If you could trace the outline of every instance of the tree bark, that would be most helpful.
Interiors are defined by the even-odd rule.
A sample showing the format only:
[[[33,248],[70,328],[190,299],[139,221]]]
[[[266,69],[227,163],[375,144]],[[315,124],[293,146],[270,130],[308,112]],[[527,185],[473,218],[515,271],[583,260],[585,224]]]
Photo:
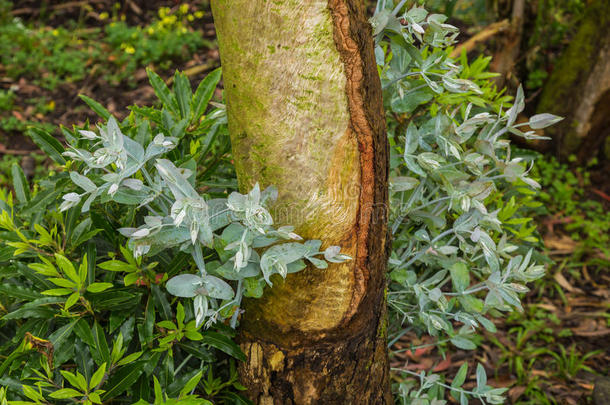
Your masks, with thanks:
[[[577,32],[570,44],[562,54],[544,87],[537,109],[540,112],[547,112],[566,117],[562,122],[544,131],[554,139],[547,145],[559,156],[564,157],[576,153],[581,163],[599,154],[610,156],[610,145],[603,146],[610,132],[610,57],[610,2],[606,0],[594,0],[588,7]]]
[[[275,185],[279,191],[278,203],[271,209],[277,223],[295,226],[298,233],[305,238],[322,240],[325,246],[338,245],[354,259],[341,264],[332,264],[325,270],[310,268],[282,279],[277,276],[261,300],[246,300],[240,330],[241,345],[248,358],[239,371],[251,399],[257,404],[391,404],[386,336],[385,296],[388,237],[387,224],[387,200],[388,152],[380,83],[375,64],[371,28],[366,20],[363,4],[357,0],[283,0],[214,0],[212,4],[222,64],[229,125],[240,188],[245,192],[257,181],[263,186]]]
[[[525,0],[513,0],[510,22],[508,29],[499,38],[497,49],[494,53],[490,68],[494,72],[501,74],[494,79],[498,88],[504,87],[507,82],[515,81],[514,69],[520,52],[522,39],[525,11]]]

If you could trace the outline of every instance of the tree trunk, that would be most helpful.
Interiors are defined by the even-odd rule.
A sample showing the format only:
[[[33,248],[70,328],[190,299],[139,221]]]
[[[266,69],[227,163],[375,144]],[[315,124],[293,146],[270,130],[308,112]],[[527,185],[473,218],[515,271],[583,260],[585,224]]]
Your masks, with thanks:
[[[578,155],[580,161],[585,161],[599,153],[605,153],[606,157],[610,156],[610,145],[603,146],[610,131],[610,2],[606,0],[595,0],[588,6],[577,33],[558,61],[544,88],[537,110],[541,112],[549,112],[567,118],[557,125],[544,131],[553,138],[548,148],[554,147],[554,152],[559,156]]]
[[[257,181],[263,186],[274,185],[279,189],[278,203],[271,209],[277,223],[295,226],[301,237],[323,240],[324,246],[338,245],[354,259],[341,264],[332,264],[325,270],[310,268],[288,276],[285,281],[277,277],[262,299],[245,301],[240,335],[242,347],[248,358],[239,371],[251,399],[257,404],[391,404],[386,336],[385,296],[388,237],[386,220],[387,200],[388,152],[380,83],[375,64],[371,29],[365,18],[364,4],[357,0],[283,0],[214,0],[212,4],[222,63],[230,133],[240,188],[245,192]]]
[[[512,0],[512,8],[509,28],[499,38],[498,44],[491,63],[490,70],[501,75],[494,79],[498,88],[504,87],[507,82],[514,84],[516,76],[514,70],[521,48],[525,11],[525,0]]]

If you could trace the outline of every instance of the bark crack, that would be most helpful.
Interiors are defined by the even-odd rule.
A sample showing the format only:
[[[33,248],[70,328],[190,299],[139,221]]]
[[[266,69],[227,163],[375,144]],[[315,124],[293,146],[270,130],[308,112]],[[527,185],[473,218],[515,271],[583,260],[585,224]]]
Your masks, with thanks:
[[[344,317],[344,324],[350,321],[358,309],[368,290],[372,271],[382,272],[375,260],[371,260],[370,253],[374,256],[380,255],[373,250],[383,250],[386,238],[377,238],[386,233],[384,223],[387,206],[387,193],[384,189],[387,183],[385,125],[383,118],[384,114],[380,95],[380,85],[366,87],[366,83],[379,82],[373,55],[373,45],[370,36],[371,27],[364,19],[364,11],[358,1],[340,0],[329,0],[328,6],[333,19],[335,44],[345,67],[346,81],[346,92],[350,117],[349,130],[356,135],[360,153],[361,182],[358,220],[354,231],[357,235],[357,251],[354,271],[355,287],[348,311]],[[374,241],[376,235],[377,239],[382,239],[381,243]],[[384,183],[382,187],[378,187],[380,182]],[[380,279],[377,273],[375,278]]]

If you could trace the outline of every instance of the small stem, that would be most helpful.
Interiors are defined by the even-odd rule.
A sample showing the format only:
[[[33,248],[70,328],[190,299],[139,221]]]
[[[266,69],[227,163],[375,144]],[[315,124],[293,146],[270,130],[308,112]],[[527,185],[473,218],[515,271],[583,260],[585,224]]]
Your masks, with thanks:
[[[428,248],[422,250],[410,260],[406,263],[404,267],[408,267],[416,261],[427,252],[428,249],[433,247],[435,242],[450,234],[456,232],[452,229],[450,229],[443,232],[436,237],[430,241]]]
[[[193,356],[194,355],[189,354],[183,361],[175,370],[174,373],[174,377],[178,375],[179,372]]]
[[[474,396],[482,400],[482,399],[479,394],[472,391],[469,391],[458,388],[453,387],[449,385],[442,383],[438,381],[434,381],[434,384],[441,386],[454,391],[466,394],[469,394]],[[393,371],[405,372],[403,373],[409,374],[418,378],[419,378],[423,377],[418,373],[409,370],[398,368],[394,368],[394,367],[390,369]],[[430,378],[425,376],[424,375],[423,379],[427,380]]]

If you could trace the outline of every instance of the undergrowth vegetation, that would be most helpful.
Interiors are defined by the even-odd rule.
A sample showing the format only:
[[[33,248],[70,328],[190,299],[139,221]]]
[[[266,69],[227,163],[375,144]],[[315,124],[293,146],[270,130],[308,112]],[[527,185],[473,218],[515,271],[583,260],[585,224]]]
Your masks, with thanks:
[[[0,90],[0,128],[3,132],[22,131],[29,125],[44,120],[44,116],[57,108],[57,102],[49,93],[54,94],[67,84],[77,84],[81,87],[99,77],[110,86],[120,86],[124,89],[134,87],[137,82],[134,75],[139,67],[154,66],[158,70],[165,70],[190,59],[196,52],[214,46],[195,26],[204,16],[204,12],[185,5],[173,11],[166,7],[161,8],[147,26],[130,26],[124,20],[125,16],[117,12],[118,7],[113,7],[111,12],[100,13],[99,17],[104,24],[100,27],[88,27],[77,21],[70,21],[69,24],[52,27],[25,21],[11,14],[13,2],[2,0],[0,4],[0,71],[5,80],[9,80],[12,84],[8,89]],[[42,89],[18,104],[26,111],[16,109],[17,88],[31,85]],[[5,114],[1,111],[18,111],[18,116]],[[50,125],[45,128],[51,132],[55,128]],[[19,115],[28,115],[28,119],[20,119]],[[34,111],[28,112],[30,105]]]
[[[275,228],[266,206],[276,197],[273,188],[238,194],[223,103],[212,98],[221,75],[219,70],[210,73],[193,93],[188,77],[176,72],[172,89],[154,72],[147,73],[158,100],[156,106],[131,106],[125,120],[117,120],[105,107],[88,97],[81,98],[100,118],[98,126],[62,127],[60,141],[39,125],[28,130],[29,137],[47,154],[50,166],[26,175],[14,157],[0,161],[0,185],[11,184],[0,195],[0,404],[32,404],[105,403],[172,404],[247,403],[235,367],[246,357],[234,341],[242,297],[260,297],[274,280],[295,271],[350,259],[334,246],[320,252],[321,241],[301,241],[290,227]],[[509,137],[539,138],[535,131],[557,122],[558,117],[541,113],[520,124],[517,118],[524,108],[525,94],[520,88],[514,99],[492,85],[488,56],[449,58],[458,31],[442,15],[404,6],[406,1],[380,0],[373,18],[377,62],[382,82],[390,148],[390,178],[392,249],[388,270],[389,341],[394,357],[433,345],[442,357],[459,350],[474,351],[485,343],[501,351],[495,370],[490,365],[465,361],[452,372],[393,367],[393,388],[398,404],[444,404],[451,395],[456,402],[503,403],[508,387],[497,387],[488,372],[507,367],[531,403],[551,403],[542,388],[549,378],[573,379],[582,371],[593,371],[587,361],[599,353],[567,344],[573,330],[562,326],[556,310],[535,303],[548,290],[562,299],[565,278],[545,274],[545,266],[552,262],[543,252],[541,231],[536,225],[555,212],[571,219],[560,225],[575,246],[561,261],[561,268],[575,273],[584,262],[594,274],[608,267],[610,219],[603,205],[587,198],[588,174],[582,169],[573,174],[564,164],[510,146]],[[9,77],[27,77],[46,89],[99,72],[111,83],[128,83],[136,68],[152,64],[163,69],[207,44],[188,25],[202,15],[180,6],[174,11],[163,8],[147,27],[128,27],[116,12],[101,16],[110,23],[102,30],[30,27],[0,11],[0,48]],[[432,337],[424,343],[396,347],[404,336]],[[80,46],[89,36],[102,39],[84,53]],[[9,90],[0,93],[9,112],[15,95]],[[541,365],[551,370],[547,376],[531,374]],[[40,100],[41,115],[50,101]],[[506,335],[493,337],[506,324]]]

